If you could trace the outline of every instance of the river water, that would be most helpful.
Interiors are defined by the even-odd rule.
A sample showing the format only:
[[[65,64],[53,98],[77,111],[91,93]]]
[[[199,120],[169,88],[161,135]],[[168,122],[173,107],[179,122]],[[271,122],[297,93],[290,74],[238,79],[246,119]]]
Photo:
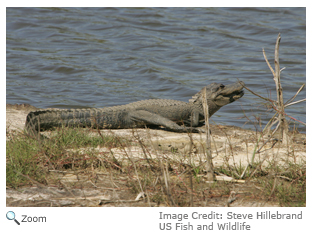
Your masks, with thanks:
[[[266,50],[266,54],[273,67],[274,49],[277,36],[281,32],[280,55],[280,66],[287,68],[281,72],[281,80],[285,101],[294,95],[301,85],[306,83],[306,8],[301,8],[6,8],[6,102],[11,104],[20,103],[28,103],[40,108],[70,108],[103,107],[124,104],[144,99],[157,98],[173,99],[187,101],[204,86],[214,82],[227,84],[242,80],[248,88],[259,94],[276,100],[275,84],[271,73],[263,57],[262,48]],[[263,127],[274,113],[267,109],[259,98],[246,91],[245,95],[238,101],[224,107],[210,119],[219,124],[234,125],[251,129],[259,126],[252,123],[260,120]],[[303,102],[286,108],[286,113],[299,121],[306,122],[306,104]],[[296,99],[306,99],[306,87]],[[305,126],[296,124],[300,132],[306,132]]]

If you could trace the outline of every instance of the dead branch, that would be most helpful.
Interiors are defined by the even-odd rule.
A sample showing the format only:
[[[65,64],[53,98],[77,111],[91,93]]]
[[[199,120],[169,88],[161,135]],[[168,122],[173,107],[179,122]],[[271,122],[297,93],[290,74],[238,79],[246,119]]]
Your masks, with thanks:
[[[304,99],[290,103],[285,105],[284,107],[287,107],[298,103],[306,101],[306,98]]]
[[[289,140],[288,131],[288,124],[285,117],[284,107],[283,94],[282,88],[280,80],[280,75],[281,69],[280,71],[279,54],[279,49],[281,37],[279,32],[277,39],[275,49],[275,76],[274,78],[276,86],[277,92],[278,109],[280,110],[279,112],[280,130],[280,134],[282,137],[282,143],[287,144],[288,144]]]
[[[305,123],[300,121],[295,118],[292,117],[284,112],[282,112],[274,106],[271,107],[278,112],[280,114],[282,114],[286,116],[295,121],[297,121],[302,124],[305,125],[307,125]]]
[[[263,53],[265,60],[273,75],[274,77],[275,75],[275,73],[268,60],[265,53],[264,48],[263,49]]]
[[[273,70],[265,54],[264,50],[263,49],[263,54],[265,58],[266,62],[272,73],[274,77],[275,85],[276,83],[277,99],[277,107],[279,116],[278,119],[280,123],[280,134],[282,137],[282,142],[286,144],[287,144],[289,139],[288,134],[288,124],[285,117],[284,112],[284,108],[283,95],[282,88],[280,80],[280,74],[283,69],[280,69],[279,56],[279,49],[281,37],[279,32],[276,42],[275,49],[274,65],[275,63],[275,70]],[[274,108],[275,108],[274,103],[272,103],[273,107]]]
[[[304,125],[306,125],[305,123],[298,120],[292,117],[284,112],[280,112],[280,110],[276,107],[277,101],[267,98],[264,97],[256,93],[244,85],[243,86],[243,87],[254,95],[258,97],[271,103],[272,108],[277,112],[272,118],[273,118],[279,113],[281,113],[285,115],[291,119],[300,123]],[[295,95],[290,99],[285,103],[287,103],[293,100],[300,92],[303,88],[304,88],[305,84],[303,84]],[[301,100],[287,104],[284,105],[284,107],[286,107],[302,102],[306,101],[306,99],[303,99]],[[275,121],[270,126],[270,127],[279,121],[277,120]]]
[[[290,105],[287,104],[291,102],[292,102],[300,92],[304,89],[305,85],[304,83],[299,89],[296,94],[292,97],[285,103],[285,107]]]
[[[273,99],[266,98],[258,94],[251,90],[247,87],[241,83],[242,86],[247,90],[253,94],[264,100],[271,102],[272,103],[277,101],[271,100]]]
[[[204,114],[206,129],[206,143],[207,148],[206,152],[207,156],[207,177],[209,182],[213,181],[215,180],[214,169],[212,158],[211,145],[210,135],[209,116],[208,105],[207,100],[207,96],[206,88],[204,88],[202,94],[202,102],[203,106]]]

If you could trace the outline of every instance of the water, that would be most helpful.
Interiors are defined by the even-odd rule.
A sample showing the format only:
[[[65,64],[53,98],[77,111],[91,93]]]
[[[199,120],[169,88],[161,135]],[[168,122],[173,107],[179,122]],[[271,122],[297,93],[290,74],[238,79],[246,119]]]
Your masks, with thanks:
[[[272,75],[263,57],[262,47],[273,67],[274,50],[276,39],[280,31],[282,39],[280,45],[280,66],[287,68],[280,74],[285,100],[293,96],[302,84],[306,82],[306,8],[85,8],[7,8],[6,13],[6,64],[7,68],[6,87],[6,102],[11,104],[20,103],[28,103],[40,108],[73,108],[113,106],[151,98],[164,98],[186,101],[204,86],[214,82],[227,84],[242,80],[252,90],[259,94],[276,99],[275,86]],[[253,125],[244,117],[244,113],[251,120],[261,119],[263,126],[274,113],[266,111],[259,98],[246,91],[245,95],[237,102],[224,107],[211,118],[218,124],[234,125],[254,129]],[[286,113],[302,122],[306,122],[306,104],[304,102],[286,108]],[[306,87],[296,99],[306,99]],[[306,128],[299,124],[299,130],[304,133]]]

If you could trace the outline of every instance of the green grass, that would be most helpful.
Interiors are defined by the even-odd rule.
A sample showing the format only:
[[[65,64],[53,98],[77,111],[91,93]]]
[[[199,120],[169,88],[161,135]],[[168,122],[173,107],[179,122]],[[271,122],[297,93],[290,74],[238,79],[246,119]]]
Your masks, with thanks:
[[[49,175],[49,170],[68,171],[81,171],[94,177],[91,167],[100,168],[104,172],[110,174],[115,179],[120,180],[122,176],[127,179],[126,188],[136,196],[139,192],[151,193],[149,201],[168,206],[190,206],[194,205],[201,206],[207,200],[213,197],[227,199],[231,191],[235,191],[235,184],[227,182],[206,183],[205,165],[197,166],[193,163],[187,164],[180,159],[174,160],[166,156],[158,159],[152,159],[149,148],[137,137],[124,138],[101,134],[97,130],[74,128],[59,128],[52,132],[49,138],[38,139],[22,134],[10,135],[11,139],[6,142],[6,186],[13,188],[39,183],[43,185],[49,185],[55,182]],[[299,164],[287,162],[285,168],[271,163],[266,167],[262,168],[260,163],[255,163],[247,167],[240,163],[232,165],[226,164],[214,170],[236,179],[242,179],[247,182],[237,189],[249,193],[251,198],[263,201],[268,200],[276,201],[282,206],[306,206],[306,172],[305,163]],[[127,147],[134,145],[143,150],[147,157],[131,159]],[[116,159],[115,154],[111,152],[103,153],[96,149],[100,147],[109,149],[116,148],[121,148],[124,154],[123,158]],[[173,150],[172,154],[178,154],[179,158],[187,156]],[[89,148],[84,150],[81,148]]]
[[[14,188],[36,182],[46,184],[47,182],[45,177],[47,173],[48,169],[63,169],[79,167],[84,169],[88,164],[87,156],[76,151],[82,148],[90,147],[95,148],[99,146],[105,146],[109,148],[115,147],[123,142],[121,138],[119,142],[115,136],[107,135],[108,136],[93,134],[93,136],[85,130],[78,128],[60,128],[51,134],[51,138],[43,138],[39,139],[31,137],[22,133],[12,137],[12,139],[6,142],[6,163],[6,186]],[[89,160],[93,160],[93,155],[92,155]]]
[[[6,146],[7,163],[6,168],[6,185],[10,187],[16,187],[21,185],[30,183],[30,178],[41,183],[45,183],[45,173],[42,167],[38,166],[39,161],[40,157],[40,152],[37,141],[29,138],[21,136],[9,141],[7,141]]]

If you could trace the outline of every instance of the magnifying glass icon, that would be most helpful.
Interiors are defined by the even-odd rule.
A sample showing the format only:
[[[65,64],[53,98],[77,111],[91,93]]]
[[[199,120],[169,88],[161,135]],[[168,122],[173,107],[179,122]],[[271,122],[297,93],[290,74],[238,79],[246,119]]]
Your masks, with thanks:
[[[6,216],[8,220],[14,220],[19,226],[20,224],[15,218],[15,213],[12,211],[8,211],[10,212],[7,212]]]

